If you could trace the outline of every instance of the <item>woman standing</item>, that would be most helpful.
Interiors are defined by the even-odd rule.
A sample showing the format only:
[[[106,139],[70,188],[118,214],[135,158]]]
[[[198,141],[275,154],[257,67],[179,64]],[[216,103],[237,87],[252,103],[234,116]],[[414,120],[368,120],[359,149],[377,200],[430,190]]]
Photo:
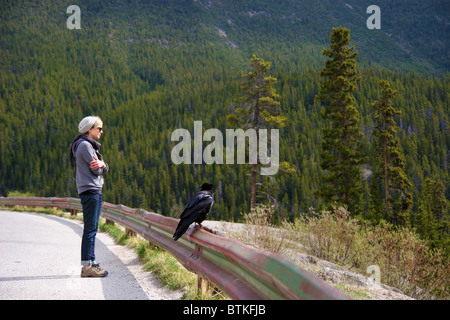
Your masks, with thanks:
[[[70,148],[70,159],[72,167],[77,169],[74,175],[83,210],[83,215],[84,227],[81,248],[81,264],[82,266],[81,277],[103,277],[107,276],[108,272],[100,268],[99,264],[95,261],[95,242],[101,210],[102,200],[103,173],[107,172],[109,168],[107,163],[103,161],[102,155],[99,153],[100,143],[96,140],[100,139],[103,132],[102,128],[103,124],[101,119],[96,116],[89,116],[82,119],[78,126],[80,134],[73,141]]]

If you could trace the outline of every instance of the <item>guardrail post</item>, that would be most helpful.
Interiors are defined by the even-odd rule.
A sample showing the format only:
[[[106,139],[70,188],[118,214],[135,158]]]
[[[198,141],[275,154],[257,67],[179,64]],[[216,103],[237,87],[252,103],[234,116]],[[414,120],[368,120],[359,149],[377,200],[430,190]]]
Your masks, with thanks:
[[[72,213],[69,215],[73,216],[77,216],[77,210],[75,209],[70,209],[70,213]]]
[[[198,294],[201,294],[201,297],[204,297],[210,286],[210,282],[202,277],[198,273],[197,290]],[[196,260],[201,257],[203,253],[203,249],[197,244],[195,244],[195,250],[191,255],[191,257],[195,260]]]
[[[199,275],[198,276],[198,284],[197,282],[198,288],[197,287],[198,293],[201,293],[201,296],[204,297],[204,296],[209,289],[210,283],[209,281],[203,278]]]
[[[127,229],[126,227],[125,232],[126,230],[126,235],[130,237],[136,237],[136,232],[130,229]]]

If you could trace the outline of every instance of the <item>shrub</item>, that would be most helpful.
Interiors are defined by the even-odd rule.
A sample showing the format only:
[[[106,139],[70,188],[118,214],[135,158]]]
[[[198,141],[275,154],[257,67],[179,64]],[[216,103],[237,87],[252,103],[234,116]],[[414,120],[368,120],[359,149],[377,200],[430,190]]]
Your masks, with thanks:
[[[296,220],[292,223],[284,222],[284,228],[289,231],[289,238],[302,243],[308,252],[322,259],[355,269],[361,273],[365,273],[369,265],[379,265],[381,272],[381,282],[399,289],[406,294],[419,299],[446,299],[450,298],[449,267],[448,258],[439,249],[430,249],[429,243],[421,238],[410,229],[403,227],[396,227],[384,221],[375,226],[361,222],[351,217],[347,210],[341,207],[334,207],[332,212],[324,211],[319,214],[310,208],[310,215]]]
[[[306,216],[295,220],[293,224],[285,223],[285,228],[290,230],[291,239],[300,242],[308,248],[310,253],[322,259],[345,265],[351,262],[355,254],[355,235],[358,229],[357,220],[351,218],[349,213],[344,207],[334,207],[333,212],[324,211],[319,214],[315,212],[311,207],[310,212],[310,216]]]
[[[29,192],[14,191],[10,191],[7,193],[7,197],[35,197],[35,195]]]
[[[375,227],[366,227],[360,231],[360,237],[363,243],[364,254],[359,256],[360,261],[354,263],[363,268],[371,264],[375,264],[379,266],[381,271],[381,281],[391,286],[398,288],[406,294],[418,299],[449,298],[449,279],[448,275],[450,270],[448,260],[440,250],[430,248],[428,241],[422,239],[410,229],[404,227],[398,228],[383,221]]]
[[[254,247],[279,254],[283,252],[287,247],[289,242],[285,239],[289,230],[275,228],[271,222],[274,211],[273,206],[259,205],[257,207],[251,210],[251,212],[243,215],[243,221],[245,225],[244,231],[233,235],[236,239]]]

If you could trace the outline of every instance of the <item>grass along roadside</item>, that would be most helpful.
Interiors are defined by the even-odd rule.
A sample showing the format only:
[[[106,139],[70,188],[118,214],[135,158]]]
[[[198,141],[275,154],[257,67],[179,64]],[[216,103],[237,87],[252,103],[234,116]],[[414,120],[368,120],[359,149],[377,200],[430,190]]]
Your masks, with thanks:
[[[183,290],[182,300],[212,300],[227,299],[224,293],[219,293],[210,289],[203,295],[197,291],[197,275],[189,271],[185,268],[167,251],[157,246],[153,245],[147,240],[139,236],[128,236],[123,228],[115,224],[108,224],[104,218],[101,218],[99,224],[99,230],[111,236],[117,244],[133,248],[143,265],[143,269],[156,275],[163,285],[172,290]],[[14,206],[12,207],[0,207],[0,210],[27,212],[32,212],[56,216],[69,219],[83,221],[82,215],[72,216],[69,213],[59,209],[38,207]]]
[[[127,246],[133,248],[142,262],[144,270],[151,272],[157,275],[162,284],[172,290],[182,289],[183,293],[182,299],[187,300],[209,300],[228,299],[223,293],[219,293],[212,290],[208,291],[203,295],[197,291],[197,275],[189,271],[185,268],[167,251],[157,246],[152,244],[147,240],[139,236],[128,236],[122,228],[116,225],[108,224],[102,221],[99,226],[100,230],[109,234],[118,244]]]

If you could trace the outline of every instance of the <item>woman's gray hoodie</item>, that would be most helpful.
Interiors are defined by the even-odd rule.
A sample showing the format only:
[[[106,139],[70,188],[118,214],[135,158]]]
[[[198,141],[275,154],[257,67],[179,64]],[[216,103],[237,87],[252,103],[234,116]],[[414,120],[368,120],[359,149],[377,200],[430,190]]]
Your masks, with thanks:
[[[101,160],[101,155],[97,152],[89,141],[80,138],[80,141],[72,144],[72,151],[75,157],[76,161],[76,173],[75,177],[77,188],[78,194],[88,191],[93,191],[96,193],[101,193],[104,180],[102,174],[108,171],[109,167],[107,163],[104,169],[100,168],[93,171],[90,166],[90,162],[94,160],[94,158]]]

